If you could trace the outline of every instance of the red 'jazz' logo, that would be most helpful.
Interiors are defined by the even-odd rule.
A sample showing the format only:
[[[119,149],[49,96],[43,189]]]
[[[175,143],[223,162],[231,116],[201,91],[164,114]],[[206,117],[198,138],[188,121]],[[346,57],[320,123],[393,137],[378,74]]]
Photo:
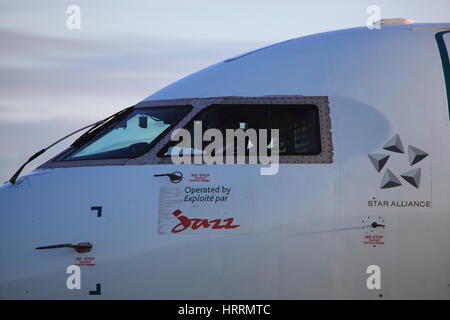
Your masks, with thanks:
[[[188,218],[185,216],[181,215],[182,211],[177,209],[172,214],[181,222],[172,228],[172,233],[178,233],[187,229],[190,228],[193,230],[200,229],[198,228],[202,227],[206,229],[208,228],[215,229],[234,229],[239,227],[241,225],[232,225],[234,218],[228,218],[223,220],[224,224],[222,224],[222,219],[218,219],[210,220],[206,219]]]

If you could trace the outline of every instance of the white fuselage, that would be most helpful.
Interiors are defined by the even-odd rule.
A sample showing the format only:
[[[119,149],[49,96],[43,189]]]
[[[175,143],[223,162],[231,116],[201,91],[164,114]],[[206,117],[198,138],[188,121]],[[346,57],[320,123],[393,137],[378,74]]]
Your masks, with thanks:
[[[66,167],[44,167],[18,179],[16,185],[6,184],[0,187],[0,298],[58,298],[239,299],[307,299],[311,298],[394,299],[432,298],[446,299],[450,298],[450,147],[449,114],[444,68],[436,37],[436,33],[450,30],[450,24],[415,24],[371,30],[360,28],[326,33],[292,40],[214,65],[170,85],[141,102],[137,107],[159,100],[192,99],[223,97],[306,96],[326,96],[329,100],[333,155],[331,163],[282,163],[276,175],[260,175],[260,164],[209,165],[125,163],[121,165],[97,165]],[[185,191],[187,187],[232,187],[233,199],[226,208],[231,215],[243,217],[246,229],[172,233],[164,231],[161,211],[168,192]],[[399,188],[380,188],[383,175],[375,170],[368,154],[390,154],[388,167],[403,182]],[[92,252],[78,253],[70,248],[35,250],[39,245],[87,242],[94,244]],[[81,264],[81,289],[69,290],[66,285],[67,266]],[[369,289],[367,267],[377,265],[381,271],[381,288]],[[421,167],[420,187],[416,188],[400,177],[402,173]],[[383,147],[389,139],[399,134],[405,153],[387,152]],[[409,145],[424,151],[429,155],[413,166],[409,159]],[[168,178],[153,175],[181,171],[185,179],[174,185]],[[192,205],[189,212],[183,212],[188,218],[202,218]],[[446,49],[450,48],[450,31],[442,36]],[[208,181],[190,181],[203,173]],[[385,228],[370,228],[372,222],[385,224]],[[90,294],[101,283],[101,295]],[[92,206],[103,208],[100,217]]]

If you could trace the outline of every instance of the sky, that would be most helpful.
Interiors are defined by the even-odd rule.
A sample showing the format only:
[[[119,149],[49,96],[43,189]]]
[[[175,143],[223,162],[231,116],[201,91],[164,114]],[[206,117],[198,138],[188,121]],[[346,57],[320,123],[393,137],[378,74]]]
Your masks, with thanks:
[[[29,156],[70,132],[134,104],[174,81],[191,73],[232,56],[267,45],[292,38],[316,33],[365,25],[368,17],[367,8],[375,4],[381,9],[381,18],[405,17],[418,22],[450,22],[450,0],[308,0],[229,0],[225,1],[203,0],[101,0],[0,0],[0,182],[6,181]],[[69,139],[29,165],[29,171],[68,146],[73,139]],[[71,29],[66,26],[74,14],[67,8],[75,4],[80,10],[80,29]]]

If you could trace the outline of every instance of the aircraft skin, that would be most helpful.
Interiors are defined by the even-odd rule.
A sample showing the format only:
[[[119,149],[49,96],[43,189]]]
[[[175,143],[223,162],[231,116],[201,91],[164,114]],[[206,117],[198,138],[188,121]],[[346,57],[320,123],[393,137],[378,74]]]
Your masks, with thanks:
[[[138,104],[137,108],[162,100],[226,97],[328,97],[331,126],[333,156],[331,163],[281,163],[277,175],[260,175],[262,164],[218,165],[161,164],[85,165],[53,167],[45,165],[18,179],[16,184],[6,183],[0,187],[0,298],[7,299],[286,299],[448,299],[450,295],[450,150],[448,80],[445,76],[450,42],[450,23],[385,26],[371,31],[366,27],[323,33],[291,40],[214,65],[180,80],[157,92]],[[247,222],[245,233],[229,230],[203,230],[177,233],[161,232],[159,221],[162,189],[193,187],[230,187],[246,195],[231,203],[231,214],[244,215]],[[35,250],[39,246],[90,241],[93,245],[92,251],[80,254],[71,248]],[[69,290],[66,285],[67,266],[81,263],[81,289]],[[381,288],[369,289],[367,268],[374,265],[380,268]],[[419,166],[421,170],[420,187],[416,188],[400,175]],[[399,179],[401,187],[379,188],[388,169]],[[372,162],[374,154],[387,154],[390,158],[380,173]],[[409,161],[411,145],[428,155],[413,166]],[[181,171],[184,178],[179,184],[153,175]],[[403,148],[402,153],[383,148],[398,135]],[[204,173],[209,181],[195,182],[190,178]],[[194,211],[182,213],[189,218],[203,218]],[[386,227],[369,227],[374,221]]]

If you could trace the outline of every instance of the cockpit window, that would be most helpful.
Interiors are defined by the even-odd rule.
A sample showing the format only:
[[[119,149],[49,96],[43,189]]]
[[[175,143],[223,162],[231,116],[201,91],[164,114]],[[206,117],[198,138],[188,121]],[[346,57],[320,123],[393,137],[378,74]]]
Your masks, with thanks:
[[[131,158],[139,156],[149,151],[151,147],[159,138],[188,113],[190,107],[165,107],[163,108],[139,109],[134,110],[124,118],[113,124],[98,135],[91,141],[73,152],[64,158],[64,160],[106,159],[117,158]]]
[[[245,130],[254,128],[257,132],[260,129],[279,129],[279,139],[278,146],[280,155],[316,155],[321,153],[321,142],[318,109],[316,105],[214,105],[196,115],[193,120],[202,122],[202,130],[206,131],[211,128],[220,130],[223,136],[226,137],[226,130],[231,129],[241,129]],[[177,142],[171,142],[159,155],[168,156],[175,154],[179,155],[186,154],[195,155],[204,153],[205,145],[203,145],[201,150],[198,150],[193,147],[185,148],[180,148],[176,146]],[[246,153],[251,148],[257,145],[257,141],[246,140]],[[194,133],[193,121],[186,128],[190,133],[193,139]],[[226,153],[229,146],[224,140],[223,153]],[[273,140],[269,138],[268,150],[272,147]],[[195,145],[193,140],[191,146]]]

